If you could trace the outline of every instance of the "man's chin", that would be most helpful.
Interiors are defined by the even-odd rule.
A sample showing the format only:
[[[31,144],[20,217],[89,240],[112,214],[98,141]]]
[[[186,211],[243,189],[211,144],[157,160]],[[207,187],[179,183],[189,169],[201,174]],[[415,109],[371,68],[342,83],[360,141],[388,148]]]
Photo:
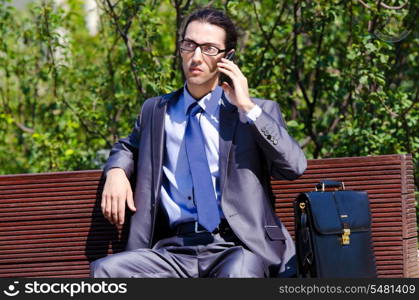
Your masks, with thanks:
[[[192,78],[192,76],[188,78],[187,81],[190,84],[196,85],[200,85],[204,84],[207,80],[204,78],[197,76],[193,76]]]
[[[192,76],[188,78],[187,79],[187,83],[190,85],[200,86],[204,86],[209,84],[213,81],[209,78],[205,78],[198,76]]]

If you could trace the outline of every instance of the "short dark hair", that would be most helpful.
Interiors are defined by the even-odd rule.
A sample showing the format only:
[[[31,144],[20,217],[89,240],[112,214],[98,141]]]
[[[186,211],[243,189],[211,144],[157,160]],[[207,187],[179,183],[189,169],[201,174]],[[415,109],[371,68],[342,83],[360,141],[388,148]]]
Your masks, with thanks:
[[[214,8],[202,8],[195,11],[187,17],[186,21],[183,26],[181,38],[184,39],[187,27],[193,21],[198,21],[211,24],[220,27],[224,29],[226,33],[226,38],[225,42],[227,51],[231,50],[236,48],[237,44],[238,35],[234,24],[230,18],[222,11]]]

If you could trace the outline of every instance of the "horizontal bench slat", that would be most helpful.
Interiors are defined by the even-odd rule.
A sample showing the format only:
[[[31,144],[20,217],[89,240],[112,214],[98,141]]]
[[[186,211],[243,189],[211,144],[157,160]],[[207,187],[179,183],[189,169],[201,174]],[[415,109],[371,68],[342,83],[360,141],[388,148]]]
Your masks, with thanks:
[[[58,278],[63,277],[69,278],[73,277],[71,275],[75,278],[85,277],[89,277],[89,273],[85,270],[65,270],[59,271],[57,270],[53,272],[48,271],[46,272],[28,272],[24,273],[16,272],[18,273],[13,272],[2,274],[0,272],[0,277],[36,277],[38,278],[43,277],[54,278],[54,277]],[[50,275],[53,274],[55,275]]]
[[[50,187],[27,185],[22,186],[18,186],[14,188],[11,187],[7,189],[0,189],[1,193],[2,200],[4,195],[17,195],[21,194],[25,195],[29,194],[44,193],[63,192],[70,191],[75,192],[79,191],[88,190],[94,191],[101,190],[101,187],[98,187],[98,182],[85,182],[81,183],[77,183],[72,185],[65,184],[60,185],[62,186],[50,185]]]
[[[40,201],[44,201],[44,199],[58,199],[56,200],[65,199],[79,199],[79,196],[91,196],[91,198],[96,198],[97,190],[80,190],[76,193],[73,191],[55,192],[51,194],[45,193],[36,193],[20,194],[2,195],[0,198],[0,202],[14,201],[18,200],[21,201],[27,199],[36,199]]]

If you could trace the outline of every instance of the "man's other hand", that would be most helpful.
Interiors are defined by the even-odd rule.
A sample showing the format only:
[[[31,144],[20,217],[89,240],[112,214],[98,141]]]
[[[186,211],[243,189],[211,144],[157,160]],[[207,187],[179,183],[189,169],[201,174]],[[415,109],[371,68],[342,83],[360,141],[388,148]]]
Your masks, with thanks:
[[[132,191],[130,183],[123,169],[119,168],[113,168],[107,172],[107,176],[102,195],[101,209],[105,217],[110,223],[118,225],[122,225],[124,223],[125,213],[125,206],[126,204],[131,211],[137,211],[134,204]]]

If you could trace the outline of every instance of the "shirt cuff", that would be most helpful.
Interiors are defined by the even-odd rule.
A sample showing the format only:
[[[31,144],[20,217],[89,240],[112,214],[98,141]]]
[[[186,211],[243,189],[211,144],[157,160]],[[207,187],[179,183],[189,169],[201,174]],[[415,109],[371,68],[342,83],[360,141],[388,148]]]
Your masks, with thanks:
[[[255,105],[246,115],[247,118],[250,123],[255,122],[258,116],[259,117],[261,115],[262,111],[262,109],[257,105]]]

